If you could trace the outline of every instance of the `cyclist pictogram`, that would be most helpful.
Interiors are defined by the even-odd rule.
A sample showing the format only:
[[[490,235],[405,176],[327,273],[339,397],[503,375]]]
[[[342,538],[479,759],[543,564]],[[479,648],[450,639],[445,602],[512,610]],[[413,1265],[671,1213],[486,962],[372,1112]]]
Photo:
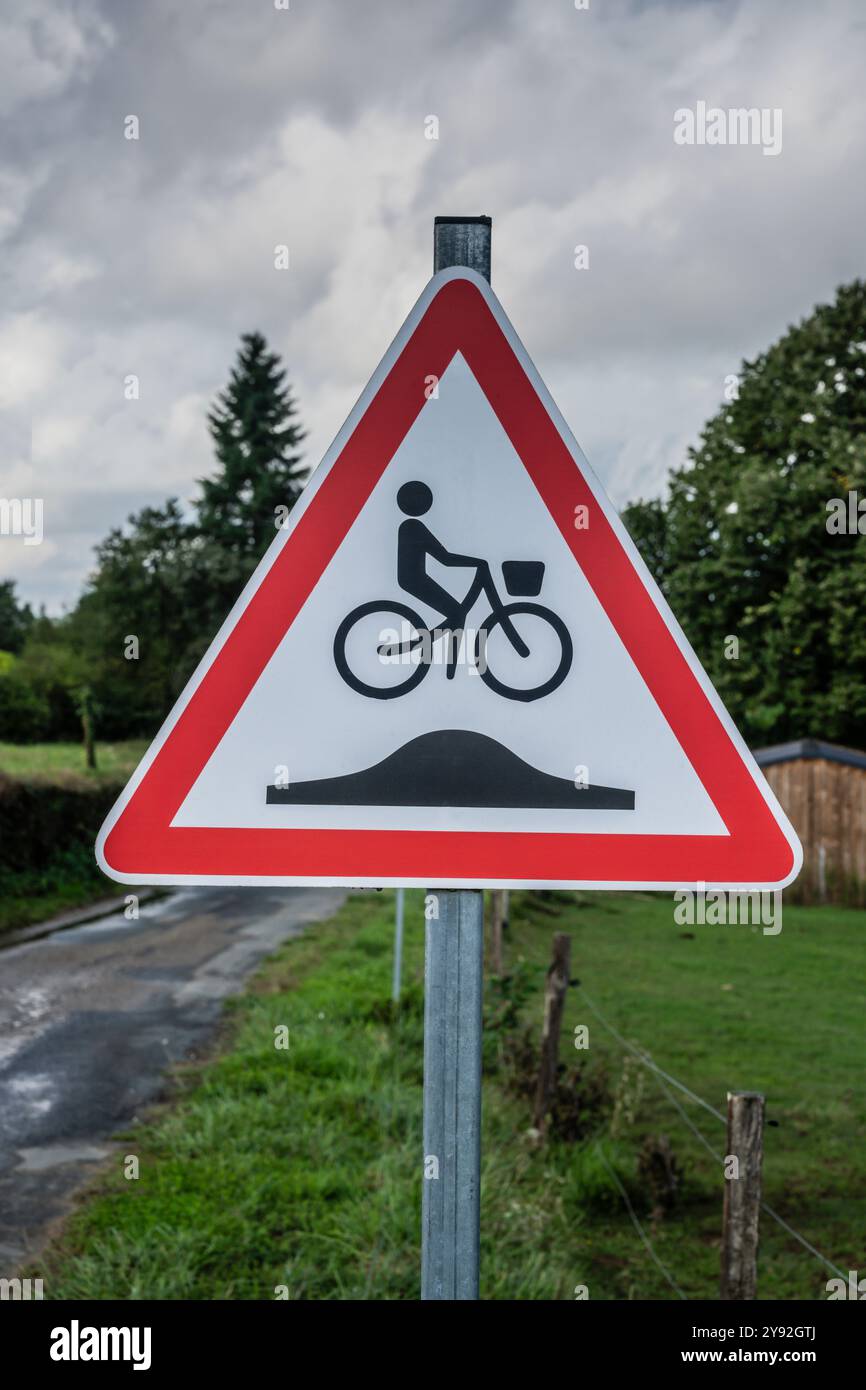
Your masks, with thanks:
[[[522,600],[539,595],[546,566],[541,561],[509,560],[501,565],[507,593],[521,601],[504,603],[497,589],[487,559],[449,551],[420,519],[433,505],[433,492],[425,482],[414,481],[403,484],[397,494],[397,504],[407,518],[399,525],[397,543],[397,577],[401,590],[441,614],[439,623],[432,629],[414,609],[399,600],[371,600],[352,610],[339,625],[334,640],[334,660],[341,677],[355,691],[373,699],[391,699],[405,695],[418,686],[431,667],[430,652],[439,642],[447,642],[446,676],[450,681],[455,675],[459,654],[471,609],[485,595],[492,609],[468,642],[468,658],[485,684],[503,698],[522,701],[538,700],[556,690],[567,677],[573,658],[572,638],[562,619],[547,606]],[[427,560],[431,557],[444,566],[475,569],[475,576],[462,600],[454,597],[427,572]],[[507,679],[497,676],[491,665],[491,636],[496,632],[507,639],[508,648],[493,646],[493,662],[501,668],[510,652],[524,661],[534,656],[527,685],[521,685],[510,668]],[[402,630],[403,640],[382,640],[396,619]],[[381,680],[368,659],[374,650],[382,673]],[[394,663],[400,666],[395,680]]]

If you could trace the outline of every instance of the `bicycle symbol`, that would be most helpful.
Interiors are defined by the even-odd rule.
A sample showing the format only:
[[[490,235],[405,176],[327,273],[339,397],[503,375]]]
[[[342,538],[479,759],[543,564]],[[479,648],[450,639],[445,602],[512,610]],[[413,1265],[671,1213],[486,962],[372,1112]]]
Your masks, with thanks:
[[[430,509],[434,494],[425,483],[416,481],[404,484],[397,493],[397,504],[409,519],[399,525],[397,577],[400,588],[442,614],[442,623],[432,630],[419,614],[399,600],[375,600],[358,605],[341,621],[334,638],[334,660],[341,678],[356,692],[373,699],[398,699],[417,687],[430,669],[429,651],[436,642],[450,640],[445,674],[450,681],[455,675],[461,645],[452,640],[456,634],[465,634],[467,617],[483,593],[491,604],[491,612],[472,638],[467,657],[484,683],[502,698],[530,702],[544,697],[559,687],[568,675],[573,659],[572,639],[560,616],[544,605],[522,601],[505,603],[499,595],[487,560],[448,551],[418,518]],[[542,650],[545,655],[544,679],[525,687],[500,679],[490,667],[488,643],[496,628],[507,638],[511,649],[523,660]],[[545,568],[543,561],[509,561],[501,564],[507,594],[531,599],[539,595]],[[426,573],[428,555],[447,566],[475,568],[475,576],[465,596],[459,601]],[[404,641],[382,641],[382,621],[396,618],[410,630]],[[390,682],[386,679],[372,680],[394,662],[406,667],[406,677]],[[352,669],[349,650],[363,675]],[[379,668],[369,661],[375,649]],[[375,624],[366,623],[373,616],[380,620]],[[419,659],[426,650],[427,659]]]

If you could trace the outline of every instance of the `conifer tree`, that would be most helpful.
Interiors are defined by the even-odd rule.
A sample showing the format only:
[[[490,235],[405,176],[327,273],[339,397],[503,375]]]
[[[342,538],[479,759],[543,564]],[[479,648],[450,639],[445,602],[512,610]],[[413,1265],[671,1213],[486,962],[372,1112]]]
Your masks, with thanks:
[[[269,350],[264,336],[256,332],[242,335],[241,345],[227,385],[207,416],[218,465],[215,477],[200,480],[201,495],[196,501],[199,535],[240,560],[257,561],[275,534],[278,507],[291,508],[301,491],[305,470],[297,450],[305,434],[296,421],[297,409],[278,355]]]

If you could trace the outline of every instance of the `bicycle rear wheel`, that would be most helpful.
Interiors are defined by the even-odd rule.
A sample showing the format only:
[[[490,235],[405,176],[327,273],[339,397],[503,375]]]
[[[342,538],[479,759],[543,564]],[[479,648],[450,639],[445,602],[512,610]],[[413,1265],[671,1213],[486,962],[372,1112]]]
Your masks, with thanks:
[[[361,605],[346,616],[338,627],[334,641],[334,660],[340,676],[356,692],[370,698],[383,700],[397,698],[408,693],[420,684],[429,669],[429,660],[424,659],[423,641],[419,642],[417,650],[394,654],[396,658],[382,655],[379,649],[386,641],[384,634],[398,632],[402,638],[401,624],[409,626],[409,638],[420,637],[428,630],[420,616],[407,606],[397,602],[375,600]]]

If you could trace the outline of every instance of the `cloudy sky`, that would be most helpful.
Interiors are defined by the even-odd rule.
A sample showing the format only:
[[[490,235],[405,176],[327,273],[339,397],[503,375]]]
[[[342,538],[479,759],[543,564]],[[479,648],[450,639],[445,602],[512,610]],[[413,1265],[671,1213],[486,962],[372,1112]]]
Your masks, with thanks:
[[[0,497],[44,498],[44,541],[27,547],[20,536],[0,536],[0,577],[15,576],[22,596],[55,612],[74,601],[91,565],[93,544],[133,509],[192,494],[211,457],[203,413],[226,378],[240,333],[259,327],[286,360],[307,430],[309,463],[320,458],[430,274],[434,214],[484,212],[494,217],[493,286],[615,503],[658,493],[722,398],[725,377],[843,282],[866,273],[866,9],[861,0],[589,0],[588,10],[562,0],[293,0],[286,11],[270,0],[0,0]],[[782,150],[775,158],[756,146],[676,145],[674,111],[700,103],[782,110]],[[124,400],[124,376],[140,377],[140,400]],[[290,270],[274,269],[274,246],[290,247]],[[577,244],[589,247],[589,270],[573,266]],[[138,116],[139,140],[124,138],[127,116]]]

